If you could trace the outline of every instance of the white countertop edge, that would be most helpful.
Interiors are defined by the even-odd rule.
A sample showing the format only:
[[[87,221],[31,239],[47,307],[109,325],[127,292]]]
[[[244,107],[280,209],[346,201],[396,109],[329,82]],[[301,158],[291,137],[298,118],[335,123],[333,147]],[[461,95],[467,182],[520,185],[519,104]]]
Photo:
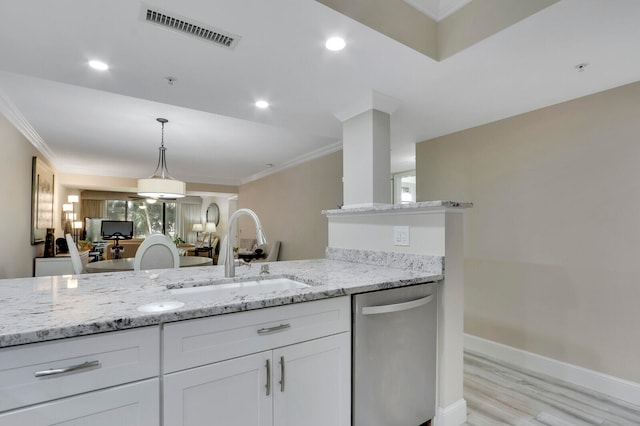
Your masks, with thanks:
[[[322,213],[328,217],[342,215],[358,215],[381,214],[415,214],[448,211],[461,211],[473,207],[473,203],[469,202],[445,201],[440,200],[436,201],[430,201],[406,204],[380,204],[365,206],[355,206],[351,207],[347,206],[340,209],[323,210]]]

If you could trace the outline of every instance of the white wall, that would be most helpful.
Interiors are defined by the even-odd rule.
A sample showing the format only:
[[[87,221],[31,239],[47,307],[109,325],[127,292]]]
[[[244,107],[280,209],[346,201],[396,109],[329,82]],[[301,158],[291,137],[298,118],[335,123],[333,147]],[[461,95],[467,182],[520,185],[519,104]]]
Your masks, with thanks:
[[[465,332],[554,359],[640,383],[638,324],[640,320],[640,284],[640,155],[638,107],[640,103],[640,82],[572,101],[421,143],[416,147],[418,200],[441,199],[460,199],[473,202],[475,206],[465,216]]]
[[[336,248],[382,251],[420,254],[438,256],[444,256],[445,238],[445,216],[441,213],[433,213],[418,212],[410,214],[395,213],[391,214],[379,214],[349,216],[337,215],[330,218],[329,225],[329,246]],[[394,231],[397,226],[409,226],[410,246],[395,246],[394,241]]]

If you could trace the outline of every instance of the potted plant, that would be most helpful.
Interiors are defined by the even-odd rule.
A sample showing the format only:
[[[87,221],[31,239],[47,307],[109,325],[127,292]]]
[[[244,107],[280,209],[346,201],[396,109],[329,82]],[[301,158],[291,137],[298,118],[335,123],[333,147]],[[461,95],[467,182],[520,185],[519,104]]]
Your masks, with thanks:
[[[79,240],[78,242],[79,250],[83,251],[86,250],[92,250],[94,245],[93,246],[93,242],[89,239],[84,239],[86,240]]]

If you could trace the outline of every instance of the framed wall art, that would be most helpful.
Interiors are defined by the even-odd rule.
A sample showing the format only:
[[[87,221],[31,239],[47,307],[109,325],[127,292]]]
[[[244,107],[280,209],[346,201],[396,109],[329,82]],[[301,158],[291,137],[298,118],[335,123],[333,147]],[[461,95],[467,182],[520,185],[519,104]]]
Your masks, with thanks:
[[[37,244],[45,242],[47,228],[53,228],[54,178],[53,170],[45,163],[37,157],[33,157],[32,166],[32,209],[31,216],[32,220],[31,239],[31,244]]]

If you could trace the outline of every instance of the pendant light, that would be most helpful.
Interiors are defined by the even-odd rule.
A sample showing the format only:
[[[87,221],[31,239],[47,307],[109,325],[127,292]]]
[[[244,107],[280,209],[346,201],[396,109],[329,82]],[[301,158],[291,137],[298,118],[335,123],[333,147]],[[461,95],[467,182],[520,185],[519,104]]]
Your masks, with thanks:
[[[172,199],[184,197],[186,192],[186,183],[175,179],[169,175],[166,163],[166,158],[164,142],[164,124],[169,121],[163,117],[155,119],[162,124],[162,141],[159,150],[159,157],[157,166],[152,176],[148,178],[138,180],[138,195],[145,197],[164,199]]]

